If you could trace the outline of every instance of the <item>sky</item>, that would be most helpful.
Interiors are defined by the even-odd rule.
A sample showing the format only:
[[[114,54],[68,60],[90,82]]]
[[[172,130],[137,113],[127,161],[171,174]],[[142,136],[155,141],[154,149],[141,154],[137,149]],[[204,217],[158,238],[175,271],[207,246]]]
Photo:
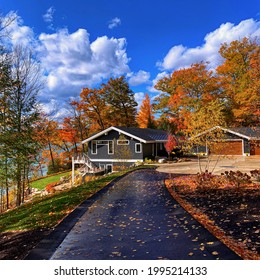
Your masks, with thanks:
[[[10,13],[15,13],[17,18],[10,27],[10,37],[9,41],[12,45],[22,44],[33,49],[36,53],[45,75],[46,83],[45,89],[40,93],[39,98],[47,114],[56,104],[59,108],[57,115],[66,115],[65,104],[69,99],[78,97],[82,89],[88,87],[97,88],[110,78],[114,78],[124,75],[135,94],[136,99],[139,105],[147,92],[152,99],[160,93],[153,87],[159,79],[181,68],[188,67],[193,63],[204,61],[209,61],[209,68],[213,69],[222,62],[218,52],[221,43],[237,40],[247,36],[260,38],[260,0],[159,0],[55,0],[40,0],[36,1],[28,0],[0,0],[0,13],[4,17]]]

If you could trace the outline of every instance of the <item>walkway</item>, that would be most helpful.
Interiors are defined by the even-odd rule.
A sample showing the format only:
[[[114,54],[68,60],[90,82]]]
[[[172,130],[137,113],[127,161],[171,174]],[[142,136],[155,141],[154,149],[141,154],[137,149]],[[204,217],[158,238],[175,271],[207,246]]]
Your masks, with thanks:
[[[145,170],[141,171],[137,171],[128,175],[119,181],[90,206],[68,234],[54,254],[51,259],[58,259],[65,260],[78,259],[91,260],[98,259],[102,260],[115,259],[150,259],[194,259],[198,260],[203,259],[238,259],[237,256],[207,231],[186,212],[171,197],[163,184],[163,180],[166,175],[152,170]]]

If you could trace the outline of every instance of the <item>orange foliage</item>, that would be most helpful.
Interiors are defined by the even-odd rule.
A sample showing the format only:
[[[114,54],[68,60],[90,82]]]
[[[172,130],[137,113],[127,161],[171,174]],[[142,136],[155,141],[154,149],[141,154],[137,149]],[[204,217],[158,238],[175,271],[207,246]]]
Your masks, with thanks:
[[[148,94],[146,94],[144,99],[143,100],[139,111],[136,119],[137,123],[140,128],[147,128],[153,126],[154,122],[154,117],[152,114],[152,107],[150,102],[150,98]]]

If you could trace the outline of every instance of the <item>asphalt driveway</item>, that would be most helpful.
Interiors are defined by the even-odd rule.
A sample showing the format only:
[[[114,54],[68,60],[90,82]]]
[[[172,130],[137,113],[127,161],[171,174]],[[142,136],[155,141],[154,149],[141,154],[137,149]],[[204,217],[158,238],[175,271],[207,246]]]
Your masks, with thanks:
[[[168,175],[151,170],[143,170],[131,173],[126,176],[114,184],[98,197],[90,206],[86,208],[85,212],[70,231],[57,249],[52,254],[51,259],[56,260],[78,260],[82,259],[87,260],[95,260],[93,259],[106,260],[111,259],[122,260],[126,259],[130,260],[145,259],[149,260],[156,259],[189,259],[204,260],[215,259],[240,259],[237,255],[230,250],[204,228],[185,211],[177,202],[173,200],[163,184],[163,179]],[[38,250],[38,258],[40,258],[40,251]]]

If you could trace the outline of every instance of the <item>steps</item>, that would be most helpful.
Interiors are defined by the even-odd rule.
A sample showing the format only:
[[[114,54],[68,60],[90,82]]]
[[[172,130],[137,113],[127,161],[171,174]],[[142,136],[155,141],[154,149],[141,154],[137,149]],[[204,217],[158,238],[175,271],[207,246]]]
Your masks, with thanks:
[[[80,168],[77,169],[78,173],[79,171],[78,175],[81,176],[81,177],[83,181],[87,174],[88,175],[99,175],[103,173],[104,173],[104,169],[102,169],[98,167],[92,162],[91,161],[87,155],[83,153],[79,154],[77,154],[72,157],[72,185],[74,185],[75,181],[75,165],[80,165]]]

